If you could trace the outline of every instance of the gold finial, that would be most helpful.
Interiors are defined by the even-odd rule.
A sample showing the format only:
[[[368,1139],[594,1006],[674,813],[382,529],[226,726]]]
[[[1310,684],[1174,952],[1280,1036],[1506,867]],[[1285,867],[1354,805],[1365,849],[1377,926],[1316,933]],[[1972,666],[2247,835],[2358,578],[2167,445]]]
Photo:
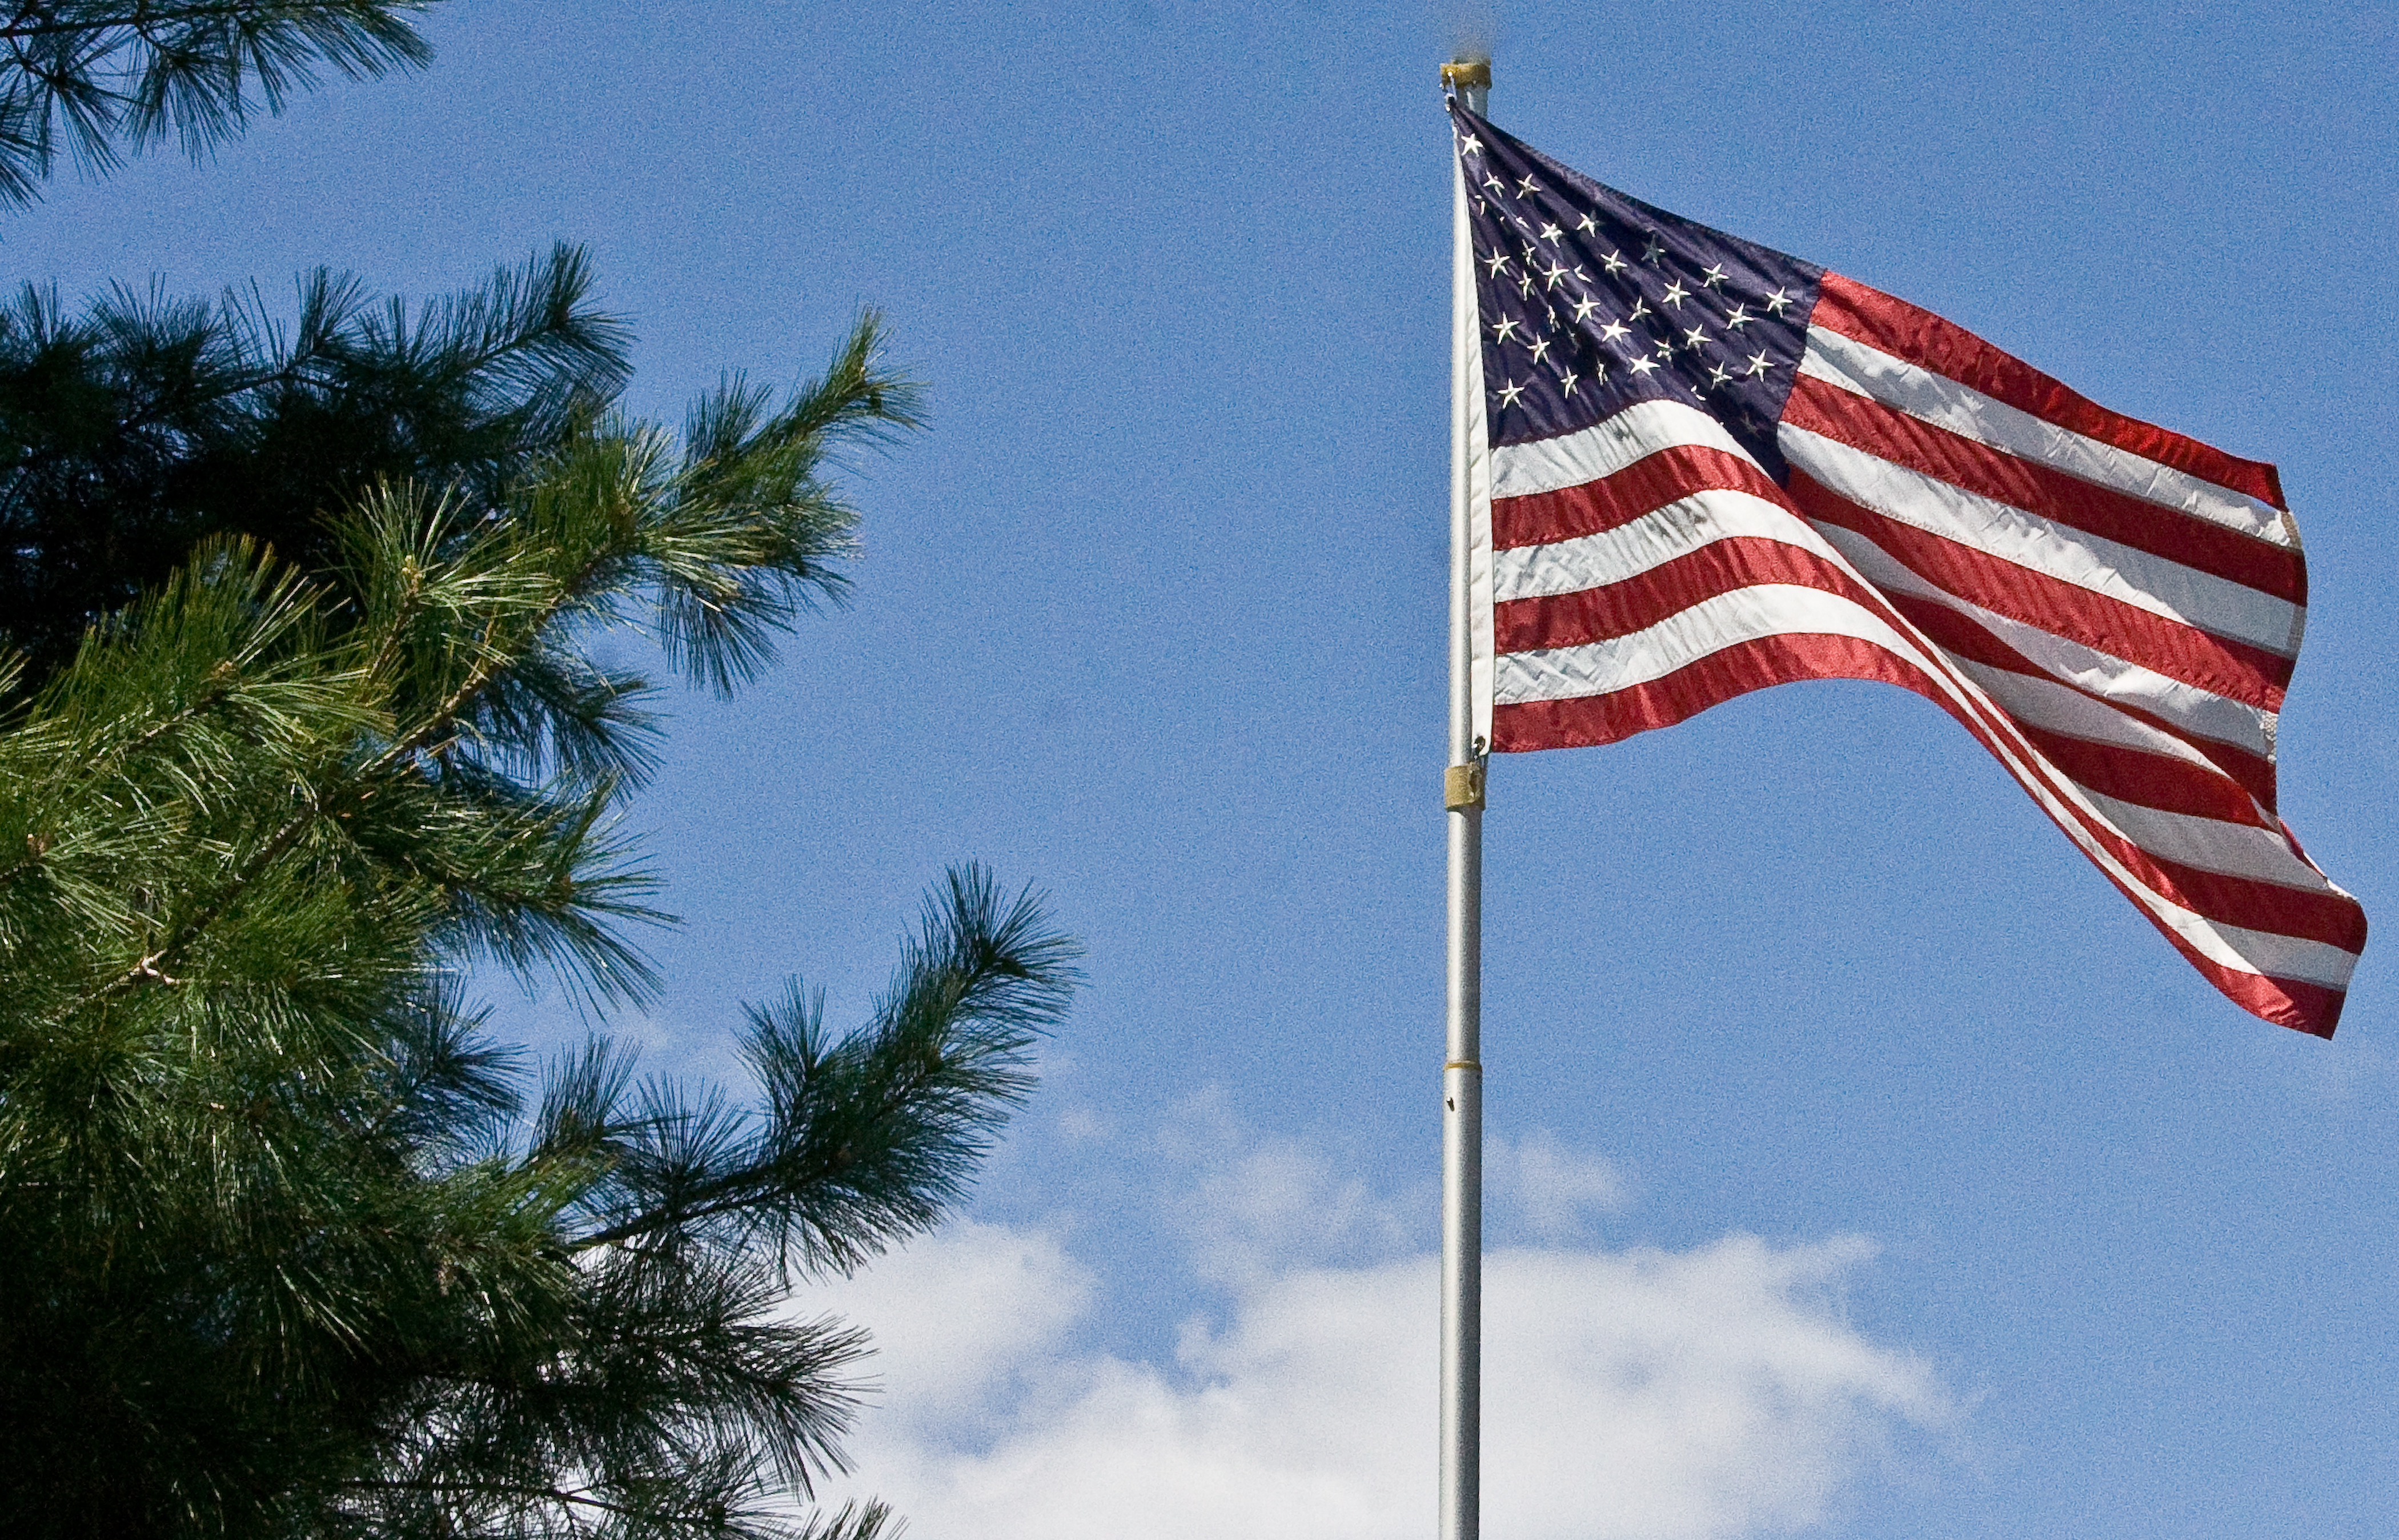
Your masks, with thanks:
[[[1480,88],[1488,89],[1491,85],[1490,64],[1488,59],[1467,59],[1445,62],[1440,67],[1443,86],[1452,89]]]

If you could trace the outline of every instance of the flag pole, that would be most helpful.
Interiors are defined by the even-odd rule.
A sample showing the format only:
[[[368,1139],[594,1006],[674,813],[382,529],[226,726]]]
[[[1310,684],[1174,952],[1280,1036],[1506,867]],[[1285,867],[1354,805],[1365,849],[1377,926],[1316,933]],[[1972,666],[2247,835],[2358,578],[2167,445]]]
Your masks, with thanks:
[[[1472,636],[1470,587],[1471,549],[1470,361],[1480,343],[1465,182],[1453,152],[1453,372],[1449,614],[1450,699],[1444,795],[1447,832],[1447,899],[1443,1137],[1440,1488],[1440,1540],[1476,1540],[1479,1535],[1482,1232],[1482,1067],[1479,1051],[1482,843],[1485,744],[1476,736],[1472,692]],[[1477,115],[1484,115],[1491,76],[1487,59],[1458,59],[1442,66],[1443,82]]]

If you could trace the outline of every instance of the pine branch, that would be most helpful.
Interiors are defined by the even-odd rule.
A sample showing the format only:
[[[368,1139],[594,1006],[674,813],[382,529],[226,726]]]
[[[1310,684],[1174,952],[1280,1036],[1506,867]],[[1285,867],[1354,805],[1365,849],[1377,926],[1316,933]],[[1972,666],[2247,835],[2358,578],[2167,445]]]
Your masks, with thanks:
[[[723,1532],[722,1521],[648,1507],[636,1507],[551,1486],[461,1479],[348,1479],[336,1484],[343,1490],[415,1492],[441,1497],[455,1494],[524,1499],[586,1508],[651,1522]]]
[[[0,407],[13,440],[0,452],[0,533],[20,556],[0,576],[0,634],[33,653],[38,678],[64,664],[88,622],[164,579],[198,535],[239,532],[272,545],[286,561],[343,590],[325,508],[344,507],[381,481],[427,484],[472,505],[480,518],[507,518],[512,495],[559,446],[598,421],[628,378],[625,328],[590,304],[590,263],[580,250],[561,245],[450,299],[390,314],[369,304],[355,278],[320,270],[299,279],[297,320],[283,326],[252,291],[229,291],[216,305],[115,290],[75,319],[61,315],[56,294],[29,288],[0,318]]]
[[[331,761],[298,783],[297,805],[196,909],[187,912],[162,941],[114,979],[76,1000],[62,1016],[68,1018],[149,984],[167,981],[183,955],[318,824],[358,809],[398,770],[450,734],[460,709],[491,683],[510,658],[504,651],[486,651],[426,721],[397,736],[365,763],[345,770],[350,745],[341,740],[324,746]],[[370,681],[386,678],[399,663],[401,642],[413,621],[441,596],[440,587],[425,582],[422,568],[402,571],[398,605],[361,675]],[[538,601],[531,629],[537,632],[567,600],[561,593]],[[445,522],[446,508],[438,504],[424,527],[438,532]],[[488,576],[461,562],[469,585]],[[256,558],[241,550],[237,564],[254,564]],[[585,818],[581,832],[588,834],[591,819]]]
[[[120,162],[119,139],[137,151],[172,132],[195,159],[241,132],[255,101],[277,115],[295,93],[314,86],[320,66],[350,78],[372,78],[428,62],[431,50],[407,19],[430,7],[431,0],[194,0],[160,5],[142,0],[20,0],[0,29],[0,197],[29,204],[53,168],[61,134],[77,160],[102,171]]]
[[[572,1239],[578,1252],[696,1231],[721,1220],[770,1232],[811,1266],[852,1267],[897,1237],[929,1227],[952,1199],[988,1136],[1031,1088],[1024,1058],[1034,1037],[1060,1020],[1077,980],[1075,943],[1050,927],[1039,898],[1029,890],[1005,901],[983,869],[955,868],[905,954],[874,1026],[838,1044],[825,1044],[813,1005],[794,989],[780,1010],[753,1011],[744,1049],[769,1100],[768,1126],[733,1160],[679,1159],[661,1150],[623,1175],[656,1200]]]

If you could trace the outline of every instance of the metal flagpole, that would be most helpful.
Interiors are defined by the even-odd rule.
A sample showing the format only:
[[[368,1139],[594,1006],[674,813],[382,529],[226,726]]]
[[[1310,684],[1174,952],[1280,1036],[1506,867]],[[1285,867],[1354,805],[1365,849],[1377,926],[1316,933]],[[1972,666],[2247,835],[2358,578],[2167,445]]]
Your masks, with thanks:
[[[1470,489],[1470,350],[1479,347],[1479,321],[1464,179],[1452,153],[1454,222],[1449,736],[1444,785],[1447,832],[1446,1049],[1443,1072],[1443,1236],[1440,1540],[1475,1540],[1479,1534],[1482,1206],[1482,1070],[1479,1050],[1482,829],[1484,802],[1484,745],[1474,734],[1470,577],[1471,533]],[[1443,66],[1443,79],[1478,116],[1485,113],[1490,78],[1488,60],[1457,60]]]

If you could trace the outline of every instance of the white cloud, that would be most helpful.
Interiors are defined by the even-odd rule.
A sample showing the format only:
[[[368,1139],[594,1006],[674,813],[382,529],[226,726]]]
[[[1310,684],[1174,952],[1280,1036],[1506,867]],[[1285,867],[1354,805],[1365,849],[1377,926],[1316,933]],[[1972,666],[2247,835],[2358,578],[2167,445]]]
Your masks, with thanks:
[[[1608,1161],[1565,1149],[1549,1130],[1538,1128],[1519,1141],[1494,1134],[1485,1143],[1484,1172],[1487,1207],[1502,1221],[1511,1217],[1541,1242],[1557,1243],[1583,1236],[1593,1212],[1614,1212],[1627,1206],[1629,1193],[1625,1181]]]
[[[1196,1174],[1195,1251],[1233,1243],[1242,1261],[1193,1271],[1219,1287],[1219,1309],[1186,1323],[1176,1352],[1144,1362],[1093,1350],[1079,1336],[1097,1289],[1093,1274],[1046,1233],[984,1224],[954,1225],[819,1299],[874,1330],[885,1392],[852,1440],[857,1491],[882,1495],[910,1519],[911,1540],[1098,1540],[1306,1536],[1312,1540],[1416,1540],[1433,1522],[1436,1262],[1420,1254],[1341,1265],[1322,1261],[1324,1239],[1384,1232],[1373,1196],[1292,1145],[1253,1142]],[[1484,1516],[1491,1532],[1528,1540],[1555,1536],[1711,1540],[1808,1525],[1895,1435],[1947,1421],[1951,1402],[1923,1363],[1860,1337],[1834,1303],[1842,1278],[1872,1259],[1871,1244],[1850,1238],[1784,1248],[1737,1236],[1686,1252],[1511,1248],[1486,1258]],[[1502,1148],[1529,1228],[1577,1223],[1582,1209],[1620,1201],[1621,1186],[1603,1166],[1531,1141]],[[1281,1226],[1304,1243],[1278,1250],[1267,1238]]]
[[[1086,1315],[1093,1290],[1092,1275],[1047,1234],[967,1221],[874,1263],[870,1271],[826,1292],[812,1290],[802,1303],[812,1311],[828,1306],[874,1330],[875,1351],[864,1377],[876,1387],[861,1420],[879,1436],[954,1441],[984,1428],[1024,1395],[1026,1376],[1053,1358],[1073,1326]]]
[[[1739,1235],[1688,1252],[1507,1251],[1491,1261],[1486,1277],[1486,1515],[1495,1532],[1516,1535],[1717,1537],[1791,1528],[1815,1521],[1844,1482],[1901,1426],[1936,1426],[1951,1416],[1949,1399],[1922,1362],[1867,1342],[1843,1321],[1825,1297],[1845,1273],[1872,1258],[1872,1245],[1853,1237],[1781,1249]]]
[[[1203,1282],[1243,1290],[1296,1265],[1390,1256],[1405,1250],[1411,1230],[1402,1206],[1358,1177],[1340,1174],[1321,1149],[1299,1140],[1260,1135],[1243,1126],[1216,1094],[1198,1097],[1162,1134],[1158,1145],[1172,1169],[1163,1201],[1187,1242],[1193,1272]]]

